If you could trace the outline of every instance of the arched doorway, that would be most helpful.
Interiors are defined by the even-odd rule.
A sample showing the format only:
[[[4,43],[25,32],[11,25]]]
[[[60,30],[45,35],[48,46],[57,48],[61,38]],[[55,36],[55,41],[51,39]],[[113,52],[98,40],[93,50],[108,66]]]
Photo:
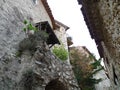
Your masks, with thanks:
[[[53,80],[51,81],[46,85],[45,90],[68,90],[66,86],[67,85],[63,85],[65,84],[58,80]]]

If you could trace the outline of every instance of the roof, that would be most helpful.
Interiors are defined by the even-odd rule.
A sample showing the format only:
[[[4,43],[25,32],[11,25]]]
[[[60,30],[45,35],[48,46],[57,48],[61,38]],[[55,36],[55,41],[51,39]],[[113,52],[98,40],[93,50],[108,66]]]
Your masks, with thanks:
[[[65,28],[66,31],[70,28],[66,25],[56,20],[55,19],[56,26],[59,27],[59,25],[60,25]]]
[[[96,43],[98,50],[99,53],[101,58],[103,57],[103,47],[102,49],[101,41],[103,41],[104,37],[102,32],[104,31],[102,30],[105,30],[102,17],[100,14],[99,7],[98,9],[97,5],[99,1],[100,0],[78,0],[78,3],[82,5],[82,6],[81,10],[84,17],[84,19],[88,28],[92,39],[94,39]]]
[[[48,0],[41,0],[49,16],[51,20],[53,27],[54,30],[56,27],[54,18],[51,10],[47,1]]]

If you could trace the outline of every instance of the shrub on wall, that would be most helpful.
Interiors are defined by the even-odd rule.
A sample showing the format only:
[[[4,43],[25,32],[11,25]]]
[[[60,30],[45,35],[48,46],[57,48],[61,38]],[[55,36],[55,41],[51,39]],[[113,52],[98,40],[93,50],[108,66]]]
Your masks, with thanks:
[[[54,47],[53,52],[57,57],[63,61],[67,60],[68,58],[68,53],[66,49],[65,50],[64,46],[60,46],[58,47]]]

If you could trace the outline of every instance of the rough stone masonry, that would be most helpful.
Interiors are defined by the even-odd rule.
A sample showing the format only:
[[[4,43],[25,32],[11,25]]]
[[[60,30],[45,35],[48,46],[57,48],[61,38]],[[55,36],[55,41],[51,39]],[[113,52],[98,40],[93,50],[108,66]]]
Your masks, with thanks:
[[[0,67],[1,65],[0,72],[0,90],[79,90],[72,70],[70,65],[67,64],[61,61],[56,57],[52,54],[45,42],[44,42],[40,36],[40,33],[39,36],[37,31],[37,35],[34,36],[30,38],[26,38],[22,40],[19,44],[19,49],[22,50],[22,54],[18,56],[18,55],[11,53],[5,53],[4,56],[1,57],[0,62]],[[29,46],[34,42],[34,47]],[[53,83],[55,84],[50,84]]]

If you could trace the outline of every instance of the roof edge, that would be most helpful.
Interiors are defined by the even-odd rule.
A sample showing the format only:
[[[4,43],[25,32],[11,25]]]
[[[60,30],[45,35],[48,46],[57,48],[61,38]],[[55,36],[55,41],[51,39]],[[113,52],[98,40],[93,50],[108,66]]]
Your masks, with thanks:
[[[52,12],[48,3],[47,0],[41,0],[41,1],[43,4],[51,20],[53,27],[54,30],[56,27],[54,18]]]
[[[58,23],[59,24],[64,27],[66,31],[71,28],[57,20],[55,20],[56,24]],[[58,26],[58,25],[57,24],[57,26]]]

